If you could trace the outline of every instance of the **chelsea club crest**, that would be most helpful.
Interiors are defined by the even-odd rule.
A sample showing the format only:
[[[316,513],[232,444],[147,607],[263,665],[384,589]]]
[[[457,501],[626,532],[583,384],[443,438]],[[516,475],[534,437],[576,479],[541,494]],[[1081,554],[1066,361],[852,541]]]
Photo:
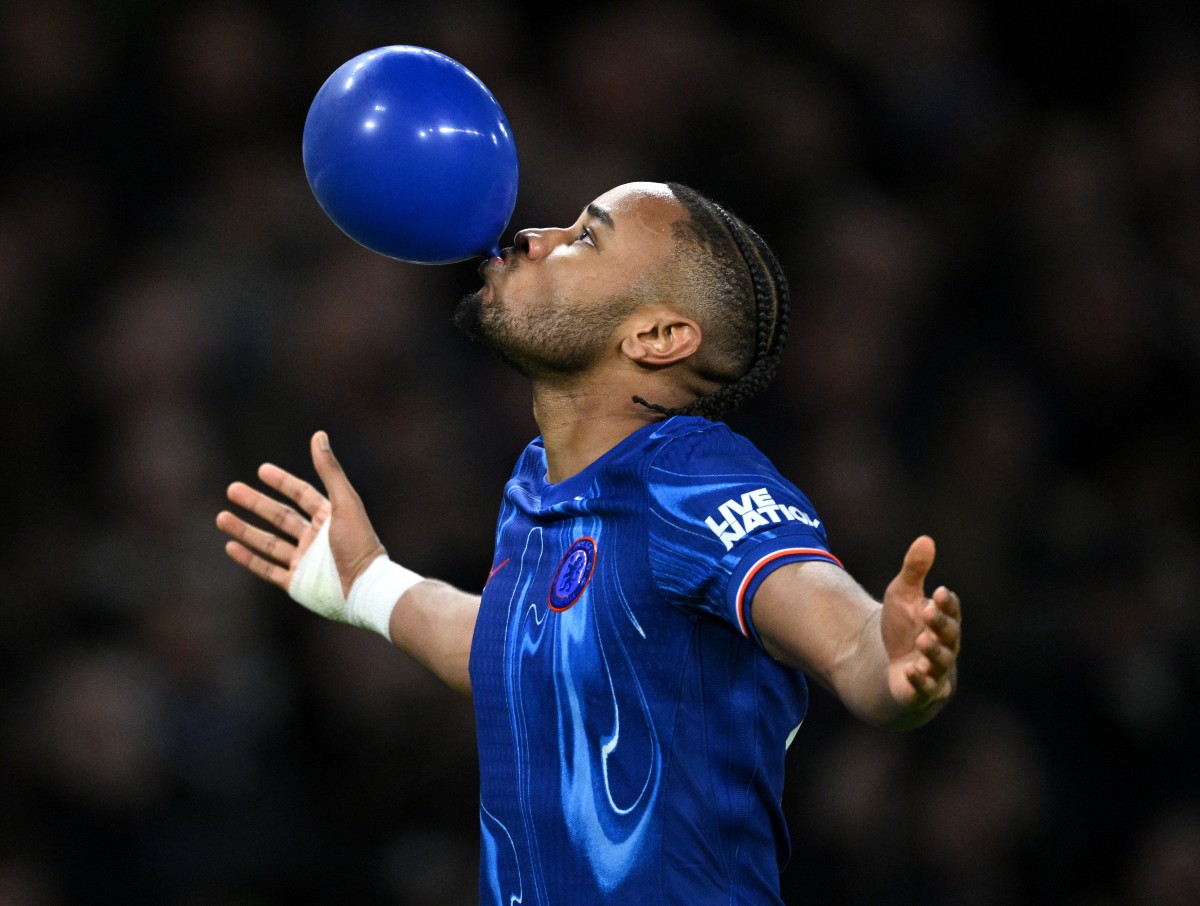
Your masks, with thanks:
[[[551,581],[549,593],[549,605],[552,610],[558,612],[564,611],[571,607],[582,594],[589,582],[595,567],[597,551],[596,542],[590,537],[584,536],[573,542],[557,567]]]

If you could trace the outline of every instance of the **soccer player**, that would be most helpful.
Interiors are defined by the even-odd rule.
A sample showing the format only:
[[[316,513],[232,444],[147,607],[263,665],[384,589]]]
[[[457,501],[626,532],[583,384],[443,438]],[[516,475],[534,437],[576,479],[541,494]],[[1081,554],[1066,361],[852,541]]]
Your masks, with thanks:
[[[569,228],[520,231],[512,248],[481,265],[484,287],[461,302],[455,320],[530,378],[540,436],[526,448],[503,492],[492,566],[481,597],[423,578],[389,559],[322,431],[313,436],[311,455],[327,494],[271,464],[260,467],[259,478],[293,505],[238,482],[229,487],[229,500],[272,527],[263,529],[226,510],[216,517],[232,559],[323,616],[376,630],[475,701],[480,770],[481,904],[779,904],[779,872],[790,850],[781,807],[785,751],[807,708],[806,674],[829,686],[855,715],[876,726],[903,730],[930,720],[951,696],[960,641],[960,601],[944,587],[924,592],[935,544],[923,535],[912,543],[880,602],[864,592],[829,550],[825,528],[808,499],[757,450],[718,419],[772,379],[786,334],[789,302],[786,280],[772,252],[748,226],[708,199],[683,186],[635,182],[599,196]]]

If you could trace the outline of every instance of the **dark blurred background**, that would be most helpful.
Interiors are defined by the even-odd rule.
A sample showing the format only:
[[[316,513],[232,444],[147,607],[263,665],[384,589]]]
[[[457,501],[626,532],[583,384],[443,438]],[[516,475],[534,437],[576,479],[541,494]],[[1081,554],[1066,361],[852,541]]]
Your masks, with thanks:
[[[511,120],[522,162],[514,227],[568,224],[595,195],[630,179],[690,182],[754,224],[779,252],[795,285],[794,339],[776,387],[734,419],[816,503],[837,554],[879,595],[913,536],[929,531],[940,543],[934,580],[954,585],[966,603],[966,643],[958,700],[934,725],[901,737],[860,728],[820,689],[791,755],[787,800],[795,853],[783,877],[787,902],[819,904],[1195,904],[1200,902],[1200,800],[1195,698],[1200,690],[1200,437],[1200,36],[1195,15],[1153,0],[1058,4],[972,0],[756,0],[553,4],[111,0],[4,0],[0,5],[0,354],[7,542],[0,553],[0,904],[470,904],[476,894],[477,778],[470,708],[372,635],[321,621],[228,562],[213,522],[228,483],[269,460],[311,477],[307,438],[325,427],[393,555],[408,566],[477,589],[487,574],[500,487],[534,429],[525,385],[448,323],[456,298],[478,285],[473,263],[436,268],[397,263],[356,246],[323,217],[304,179],[299,144],[308,103],[329,73],[353,55],[388,43],[429,46],[464,62],[493,90]]]

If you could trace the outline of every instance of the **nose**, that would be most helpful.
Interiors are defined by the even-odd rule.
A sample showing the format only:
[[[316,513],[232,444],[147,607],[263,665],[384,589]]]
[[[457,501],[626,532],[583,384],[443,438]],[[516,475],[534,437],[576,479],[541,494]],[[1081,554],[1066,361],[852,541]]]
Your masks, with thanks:
[[[537,229],[525,229],[517,232],[514,237],[514,246],[518,252],[530,260],[538,260],[545,257],[557,247],[566,243],[570,235],[567,230],[555,228],[541,228]]]

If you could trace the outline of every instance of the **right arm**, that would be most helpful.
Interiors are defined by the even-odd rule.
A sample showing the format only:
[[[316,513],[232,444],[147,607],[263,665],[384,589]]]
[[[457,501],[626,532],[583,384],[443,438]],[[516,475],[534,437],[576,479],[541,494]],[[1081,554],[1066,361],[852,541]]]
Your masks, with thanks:
[[[271,529],[260,528],[227,510],[217,514],[217,526],[232,538],[225,544],[228,555],[251,573],[284,590],[303,605],[330,619],[374,628],[456,690],[470,693],[468,666],[471,642],[480,599],[439,581],[412,577],[399,595],[370,601],[366,619],[353,605],[365,595],[354,583],[385,553],[360,500],[331,451],[325,432],[316,432],[311,443],[313,462],[329,496],[325,497],[310,484],[271,464],[260,466],[259,479],[295,504],[295,508],[238,481],[228,487],[229,501],[266,522]],[[321,582],[321,569],[313,569],[323,556],[329,560],[327,581]]]

